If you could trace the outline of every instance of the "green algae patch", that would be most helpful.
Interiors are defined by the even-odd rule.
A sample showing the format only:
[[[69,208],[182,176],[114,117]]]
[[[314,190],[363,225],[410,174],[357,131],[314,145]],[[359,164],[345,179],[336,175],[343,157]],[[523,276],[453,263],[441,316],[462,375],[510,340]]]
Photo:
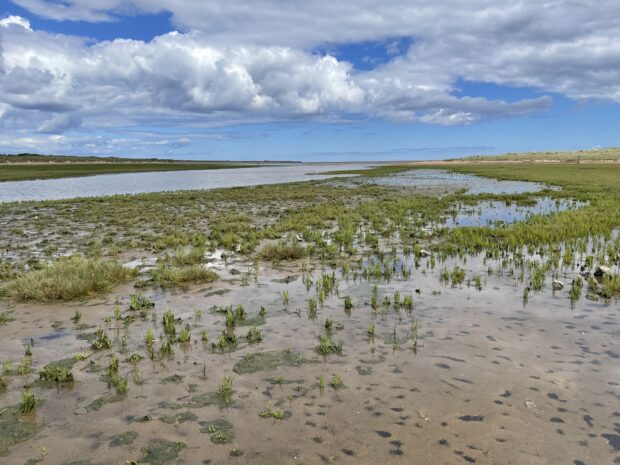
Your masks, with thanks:
[[[265,324],[266,322],[266,318],[261,316],[257,316],[253,317],[246,317],[246,319],[238,321],[236,324],[240,327],[255,326],[260,326]]]
[[[206,393],[197,394],[191,397],[189,403],[177,403],[165,401],[160,402],[158,407],[173,410],[178,410],[186,408],[201,408],[215,405],[222,409],[229,407],[234,403],[232,401],[227,404],[223,398],[216,392],[212,392]]]
[[[194,396],[190,399],[190,407],[196,408],[200,408],[212,405],[217,405],[221,409],[231,406],[233,403],[232,399],[230,402],[226,403],[224,399],[216,392],[212,392],[210,393],[198,394]]]
[[[168,377],[162,379],[161,382],[163,384],[173,383],[174,384],[178,384],[182,382],[184,378],[182,375],[175,374]]]
[[[357,366],[356,369],[359,375],[363,376],[367,376],[371,374],[372,374],[372,367]]]
[[[30,418],[24,418],[20,413],[19,406],[12,406],[2,410],[0,414],[0,456],[4,456],[8,454],[10,448],[16,445],[31,439],[44,428],[42,425],[30,420]]]
[[[238,374],[249,374],[269,370],[274,370],[282,366],[291,367],[300,365],[300,357],[296,354],[287,350],[283,351],[278,351],[260,352],[246,355],[233,366],[233,371]]]
[[[195,421],[199,418],[196,415],[188,411],[184,412],[178,413],[177,414],[160,417],[159,420],[167,424],[179,424],[184,423],[188,421]]]
[[[110,447],[114,447],[125,446],[131,445],[138,437],[138,433],[134,431],[129,431],[112,436],[109,443]]]
[[[234,438],[233,425],[224,419],[217,419],[217,420],[200,423],[201,427],[200,432],[209,434],[211,442],[215,444],[226,444],[231,442]]]
[[[181,442],[174,442],[163,439],[153,439],[148,443],[147,447],[143,449],[144,455],[137,463],[146,463],[152,465],[163,465],[177,459],[178,455],[186,446],[186,444]]]
[[[86,341],[90,344],[95,341],[96,337],[96,332],[81,332],[76,335],[76,339]]]
[[[93,412],[99,411],[104,405],[112,403],[119,402],[125,399],[125,396],[121,395],[115,395],[113,396],[107,396],[101,397],[92,402],[86,406],[86,410],[88,413]]]

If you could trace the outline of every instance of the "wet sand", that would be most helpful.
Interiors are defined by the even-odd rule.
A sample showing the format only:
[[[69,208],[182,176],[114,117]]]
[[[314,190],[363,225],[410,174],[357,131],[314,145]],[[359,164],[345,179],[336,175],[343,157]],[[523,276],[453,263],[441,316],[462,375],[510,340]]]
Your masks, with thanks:
[[[49,362],[65,359],[77,352],[92,352],[87,341],[78,338],[102,326],[115,341],[113,350],[95,352],[86,360],[74,363],[75,384],[69,387],[33,386],[40,401],[34,413],[19,421],[39,425],[28,439],[11,446],[0,461],[9,464],[33,463],[46,450],[45,463],[143,463],[368,464],[600,464],[620,462],[620,325],[617,302],[593,302],[583,298],[570,308],[567,289],[553,293],[549,282],[541,293],[532,293],[524,308],[522,285],[506,274],[486,276],[487,264],[471,256],[463,266],[469,279],[475,273],[483,276],[483,290],[465,284],[454,289],[439,282],[439,264],[433,271],[423,258],[408,278],[396,277],[389,282],[345,279],[337,269],[338,295],[327,297],[315,320],[309,318],[307,300],[316,296],[315,289],[306,290],[298,263],[276,267],[261,262],[256,277],[241,278],[255,267],[243,261],[215,265],[221,277],[217,283],[174,292],[144,289],[144,295],[154,300],[156,308],[124,329],[121,321],[103,322],[119,300],[123,317],[132,313],[128,308],[129,295],[137,291],[128,285],[103,299],[71,304],[5,306],[14,320],[0,327],[3,357],[17,362],[32,337],[32,375],[6,377],[8,388],[0,396],[3,407],[18,405],[23,385],[38,379],[37,371]],[[242,341],[235,351],[221,353],[211,347],[225,327],[224,316],[209,308],[243,304],[250,320],[265,306],[267,316],[260,326],[264,342],[250,345]],[[189,322],[193,339],[187,344],[174,343],[174,357],[151,361],[143,338],[150,327],[161,342],[163,312],[168,309],[184,321],[177,323],[177,331]],[[374,316],[370,304],[373,285],[377,285],[379,301],[399,290],[401,296],[413,295],[414,311],[381,307]],[[103,377],[112,351],[119,356],[121,375],[130,377],[127,395],[119,396]],[[342,343],[342,354],[319,355],[315,349],[327,317],[334,321],[332,340]],[[223,376],[234,376],[232,405],[210,404]],[[261,351],[276,360],[269,368],[257,371],[261,363],[243,357]],[[258,413],[270,406],[285,411],[285,419],[261,418]],[[322,374],[328,384],[334,374],[341,376],[343,387],[318,386]],[[137,363],[140,375],[134,378],[133,364],[125,360],[134,352],[146,357]],[[355,307],[346,315],[343,297],[350,294]],[[76,309],[82,311],[81,330],[71,321]],[[417,351],[412,350],[412,324],[417,322]],[[226,432],[227,444],[216,444],[215,431]],[[238,326],[236,335],[244,336],[251,326]],[[368,325],[375,323],[374,342],[367,334]],[[199,336],[207,329],[210,341],[204,345]],[[319,268],[311,274],[315,282],[321,277]],[[285,305],[282,292],[289,291],[289,302]],[[202,317],[197,321],[195,309],[202,309]]]

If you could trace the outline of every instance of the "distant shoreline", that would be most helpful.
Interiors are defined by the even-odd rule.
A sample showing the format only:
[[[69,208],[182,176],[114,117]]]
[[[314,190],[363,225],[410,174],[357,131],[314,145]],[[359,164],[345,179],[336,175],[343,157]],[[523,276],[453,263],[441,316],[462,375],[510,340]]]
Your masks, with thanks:
[[[261,166],[257,163],[171,163],[143,162],[139,163],[123,162],[119,163],[109,162],[100,163],[96,162],[53,162],[25,163],[0,163],[0,182],[35,180],[90,176],[104,174],[176,171],[230,169],[238,169]]]

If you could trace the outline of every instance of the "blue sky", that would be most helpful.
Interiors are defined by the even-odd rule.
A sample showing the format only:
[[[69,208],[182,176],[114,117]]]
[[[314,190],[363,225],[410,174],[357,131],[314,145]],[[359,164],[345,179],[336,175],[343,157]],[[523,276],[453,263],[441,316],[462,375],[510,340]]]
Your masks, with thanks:
[[[618,145],[617,123],[620,119],[620,47],[615,39],[620,28],[609,8],[587,8],[587,19],[561,4],[546,9],[538,2],[489,9],[483,0],[479,8],[465,9],[455,0],[441,7],[425,0],[385,2],[381,8],[365,0],[344,0],[336,7],[328,1],[289,9],[275,0],[235,3],[213,0],[207,6],[197,0],[178,3],[164,0],[104,1],[67,0],[63,3],[40,0],[17,0],[0,6],[0,130],[0,153],[26,152],[200,159],[357,160],[434,159],[466,155],[520,151],[572,150]]]

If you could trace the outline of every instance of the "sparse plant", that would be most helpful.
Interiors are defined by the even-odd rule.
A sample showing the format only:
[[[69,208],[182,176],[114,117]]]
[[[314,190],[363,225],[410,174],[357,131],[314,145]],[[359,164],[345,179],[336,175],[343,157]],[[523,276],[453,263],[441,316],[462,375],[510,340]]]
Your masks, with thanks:
[[[217,393],[220,398],[224,404],[224,405],[228,406],[232,403],[233,385],[233,381],[234,381],[232,376],[224,376],[218,387]]]
[[[107,333],[102,329],[100,328],[96,330],[94,341],[91,344],[91,348],[96,351],[108,349],[112,348],[112,342]]]
[[[190,327],[187,323],[183,328],[180,333],[178,338],[179,342],[183,343],[187,343],[190,341],[191,337],[191,332]]]
[[[330,380],[330,385],[335,390],[340,388],[343,386],[343,382],[339,374],[334,374]]]
[[[145,337],[145,341],[147,348],[151,349],[153,345],[156,340],[155,335],[153,329],[149,328],[146,333]]]
[[[263,337],[262,335],[262,331],[256,327],[252,327],[248,332],[246,336],[246,338],[250,344],[258,343],[262,341]]]
[[[26,414],[30,412],[35,408],[37,400],[33,390],[30,388],[26,388],[22,391],[20,407],[20,411],[22,414]]]
[[[375,335],[375,325],[376,324],[372,323],[368,326],[367,331],[367,333],[368,337],[373,338]]]

